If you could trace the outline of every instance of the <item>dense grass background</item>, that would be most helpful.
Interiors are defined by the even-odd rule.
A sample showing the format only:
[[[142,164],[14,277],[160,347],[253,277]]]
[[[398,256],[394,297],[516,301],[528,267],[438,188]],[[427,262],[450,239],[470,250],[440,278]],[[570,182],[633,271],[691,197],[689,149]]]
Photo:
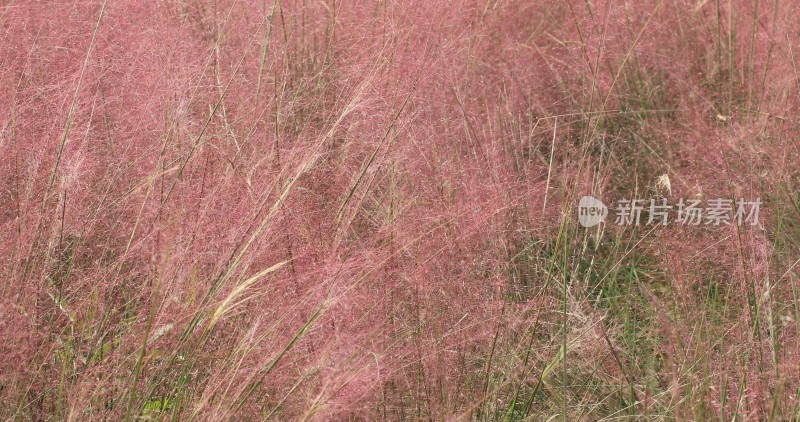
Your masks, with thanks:
[[[10,420],[607,420],[787,420],[800,418],[800,184],[798,3],[785,0],[438,1],[5,0],[0,9],[0,417]],[[603,198],[762,198],[759,226],[578,227],[575,201],[588,192]]]

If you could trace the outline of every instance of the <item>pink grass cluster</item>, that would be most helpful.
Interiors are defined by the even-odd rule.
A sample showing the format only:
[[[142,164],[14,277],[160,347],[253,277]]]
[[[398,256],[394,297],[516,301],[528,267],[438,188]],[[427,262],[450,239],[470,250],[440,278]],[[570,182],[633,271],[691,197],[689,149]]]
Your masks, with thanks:
[[[0,418],[12,420],[519,420],[619,418],[784,420],[798,417],[799,355],[800,160],[797,4],[787,1],[375,1],[251,1],[25,0],[4,2],[0,12]],[[764,201],[758,226],[583,229],[576,224],[575,203],[586,193],[606,197],[760,198]],[[670,177],[669,193],[656,184],[661,174]]]

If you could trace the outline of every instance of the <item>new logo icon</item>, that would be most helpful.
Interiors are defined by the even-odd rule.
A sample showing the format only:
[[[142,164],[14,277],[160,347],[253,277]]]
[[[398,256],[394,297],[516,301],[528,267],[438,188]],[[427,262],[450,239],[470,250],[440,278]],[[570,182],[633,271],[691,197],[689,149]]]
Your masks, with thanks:
[[[580,225],[587,228],[592,227],[605,220],[608,214],[608,209],[604,203],[598,199],[592,196],[585,196],[580,199],[578,206],[578,220]]]

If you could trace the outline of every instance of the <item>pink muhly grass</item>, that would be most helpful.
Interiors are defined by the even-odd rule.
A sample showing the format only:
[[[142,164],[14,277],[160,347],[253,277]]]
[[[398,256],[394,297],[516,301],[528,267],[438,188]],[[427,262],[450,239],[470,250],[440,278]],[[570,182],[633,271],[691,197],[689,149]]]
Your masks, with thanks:
[[[505,420],[637,418],[786,420],[798,417],[798,250],[800,246],[799,145],[796,140],[798,100],[798,35],[792,31],[797,5],[760,0],[737,2],[438,2],[235,1],[155,2],[12,2],[0,7],[0,181],[0,417],[11,420],[399,420],[434,419]],[[621,228],[608,223],[595,230],[576,226],[574,204],[587,192],[606,198],[763,198],[760,226]]]

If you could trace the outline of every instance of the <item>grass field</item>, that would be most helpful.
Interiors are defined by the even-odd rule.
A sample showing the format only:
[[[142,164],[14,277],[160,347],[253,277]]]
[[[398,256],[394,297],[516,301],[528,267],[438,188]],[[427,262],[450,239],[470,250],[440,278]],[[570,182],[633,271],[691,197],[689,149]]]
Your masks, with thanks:
[[[800,28],[800,3],[788,0],[174,0],[0,0],[0,419],[12,421],[166,420],[279,421],[800,420]],[[652,224],[650,201],[715,201],[759,200],[758,221],[688,224]],[[579,199],[593,195],[611,208],[605,222],[588,228],[581,222]],[[615,224],[616,203],[637,197],[644,201],[641,224]]]

